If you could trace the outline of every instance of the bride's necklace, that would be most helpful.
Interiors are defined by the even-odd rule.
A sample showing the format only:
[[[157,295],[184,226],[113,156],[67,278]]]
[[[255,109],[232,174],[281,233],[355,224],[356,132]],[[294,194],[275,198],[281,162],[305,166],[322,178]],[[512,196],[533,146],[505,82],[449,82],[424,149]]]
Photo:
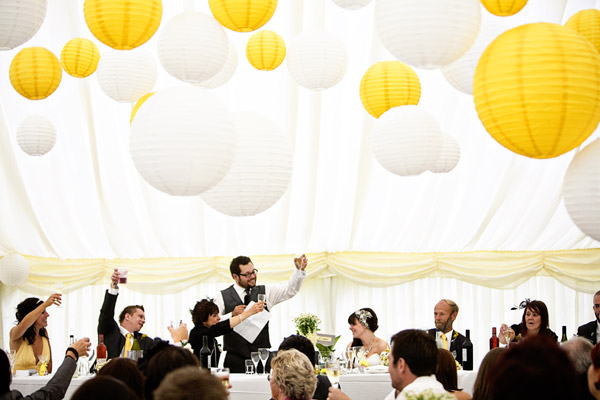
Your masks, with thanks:
[[[370,352],[376,341],[376,339],[374,336],[373,340],[368,348],[366,349],[365,354],[366,355],[368,355]]]

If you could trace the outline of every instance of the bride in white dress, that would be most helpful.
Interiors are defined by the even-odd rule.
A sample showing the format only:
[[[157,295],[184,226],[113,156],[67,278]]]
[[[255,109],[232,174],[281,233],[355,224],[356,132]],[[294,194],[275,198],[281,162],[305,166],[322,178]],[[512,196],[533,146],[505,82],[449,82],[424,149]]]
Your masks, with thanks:
[[[357,354],[359,354],[358,359],[366,359],[369,366],[379,365],[381,353],[390,349],[387,342],[380,338],[376,337],[374,333],[378,327],[378,320],[374,311],[370,308],[361,308],[350,315],[348,319],[349,327],[353,335],[353,341],[347,345],[347,349],[354,347],[359,347]]]

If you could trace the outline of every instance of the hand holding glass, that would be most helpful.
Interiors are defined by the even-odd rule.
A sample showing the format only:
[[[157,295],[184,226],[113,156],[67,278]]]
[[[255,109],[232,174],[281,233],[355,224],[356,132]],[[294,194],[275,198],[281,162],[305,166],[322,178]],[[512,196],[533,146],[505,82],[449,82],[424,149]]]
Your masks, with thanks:
[[[327,376],[331,383],[333,387],[339,388],[340,372],[340,365],[338,360],[333,358],[329,358],[325,363],[325,367]]]
[[[258,297],[257,298],[259,302],[265,302],[266,304],[266,294],[258,294]]]

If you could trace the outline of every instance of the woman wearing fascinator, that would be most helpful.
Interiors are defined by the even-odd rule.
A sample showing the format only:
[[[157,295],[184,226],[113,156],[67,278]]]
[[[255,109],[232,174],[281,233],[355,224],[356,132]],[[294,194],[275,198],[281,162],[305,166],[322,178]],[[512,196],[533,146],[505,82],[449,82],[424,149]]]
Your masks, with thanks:
[[[382,339],[375,336],[374,332],[378,329],[378,320],[374,311],[370,308],[362,308],[350,314],[348,321],[353,337],[353,341],[347,345],[347,351],[353,347],[359,347],[357,353],[361,353],[368,362],[369,366],[379,365],[380,357],[382,352],[390,350],[388,343]],[[359,356],[359,359],[364,358]]]
[[[547,306],[541,300],[532,300],[526,299],[517,306],[510,308],[513,310],[524,309],[521,322],[522,323],[511,325],[510,329],[506,324],[501,324],[499,338],[501,344],[507,344],[508,342],[519,341],[527,337],[535,335],[541,335],[550,337],[555,340],[559,339],[553,331],[549,329],[549,319]]]

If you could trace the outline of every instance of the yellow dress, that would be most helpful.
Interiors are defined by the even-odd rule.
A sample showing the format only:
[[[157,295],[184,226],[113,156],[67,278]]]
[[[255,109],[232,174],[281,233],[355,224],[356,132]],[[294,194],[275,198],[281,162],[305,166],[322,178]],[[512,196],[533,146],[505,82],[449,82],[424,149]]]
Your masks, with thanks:
[[[25,370],[34,369],[39,372],[41,364],[37,359],[36,355],[34,354],[33,347],[24,339],[16,353],[14,370]],[[43,346],[42,347],[42,355],[46,356],[49,363],[50,357],[50,348],[49,343],[47,338],[42,337]]]

